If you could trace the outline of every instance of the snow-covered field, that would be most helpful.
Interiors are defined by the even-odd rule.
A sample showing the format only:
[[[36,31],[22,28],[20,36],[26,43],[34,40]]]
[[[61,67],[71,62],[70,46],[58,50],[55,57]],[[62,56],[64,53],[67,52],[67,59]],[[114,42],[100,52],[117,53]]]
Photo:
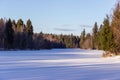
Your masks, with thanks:
[[[120,80],[120,58],[119,56],[110,58],[101,58],[103,51],[91,50],[72,49],[52,49],[54,50],[49,50],[31,51],[0,51],[0,80]]]

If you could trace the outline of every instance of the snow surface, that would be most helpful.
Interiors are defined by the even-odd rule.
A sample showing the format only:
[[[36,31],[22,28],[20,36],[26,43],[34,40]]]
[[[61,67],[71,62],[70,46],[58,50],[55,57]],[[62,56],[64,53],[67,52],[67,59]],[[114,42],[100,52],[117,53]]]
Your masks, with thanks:
[[[71,49],[52,49],[54,50],[49,50],[31,51],[0,51],[0,80],[120,80],[120,56],[108,58],[101,58],[103,51],[93,50]]]

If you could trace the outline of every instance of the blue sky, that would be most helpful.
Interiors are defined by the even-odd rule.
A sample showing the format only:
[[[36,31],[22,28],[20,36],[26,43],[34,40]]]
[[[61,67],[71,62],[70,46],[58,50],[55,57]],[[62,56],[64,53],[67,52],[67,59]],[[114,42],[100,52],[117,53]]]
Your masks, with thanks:
[[[9,18],[17,20],[20,18],[22,18],[26,23],[26,20],[30,18],[33,24],[34,28],[34,32],[42,32],[40,31],[47,33],[65,34],[69,34],[73,33],[75,35],[80,35],[82,30],[85,28],[87,32],[91,32],[93,26],[96,20],[99,23],[97,24],[101,24],[103,20],[106,15],[112,13],[114,7],[116,2],[116,0],[0,0],[0,17],[3,18]]]

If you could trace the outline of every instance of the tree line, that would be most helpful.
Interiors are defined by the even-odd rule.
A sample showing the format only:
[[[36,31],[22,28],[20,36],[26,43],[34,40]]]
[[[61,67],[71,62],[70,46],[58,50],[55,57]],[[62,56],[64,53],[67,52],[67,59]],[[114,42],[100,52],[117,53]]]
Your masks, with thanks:
[[[27,20],[26,24],[24,23],[22,19],[20,19],[16,22],[15,20],[7,19],[0,18],[0,49],[44,49],[61,48],[75,48],[92,49],[96,49],[108,51],[113,53],[116,55],[120,54],[120,2],[119,0],[115,7],[111,16],[107,15],[106,16],[103,21],[103,23],[99,26],[96,21],[93,27],[92,32],[93,33],[86,33],[85,29],[81,32],[80,36],[74,36],[73,34],[69,35],[65,35],[61,34],[62,35],[50,34],[46,34],[41,32],[39,33],[34,33],[33,28],[33,27],[32,23],[30,19]]]
[[[26,26],[24,23],[22,19],[19,19],[16,24],[15,20],[7,19],[9,20],[1,18],[0,21],[0,48],[3,49],[18,49],[16,48],[23,49],[27,48],[31,49],[32,47],[32,42],[33,28],[32,24],[29,18],[28,22],[27,20]]]
[[[31,49],[29,50],[34,49],[44,49],[61,48],[79,48],[80,46],[79,47],[80,38],[77,36],[71,35],[73,34],[69,35],[64,35],[46,34],[41,32],[39,33],[34,33],[33,31],[33,27],[32,23],[30,19],[28,19],[25,25],[22,19],[20,19],[16,22],[15,20],[7,19],[9,20],[1,18],[0,21],[0,49]]]
[[[113,9],[113,14],[110,16],[106,15],[106,16],[103,21],[103,22],[99,27],[97,23],[98,22],[95,22],[92,33],[90,33],[92,34],[88,33],[86,35],[85,30],[82,31],[80,39],[81,39],[80,44],[81,44],[81,48],[85,48],[96,49],[108,51],[111,53],[116,54],[114,55],[119,55],[120,53],[120,1],[118,1],[118,2],[115,6],[114,11]]]

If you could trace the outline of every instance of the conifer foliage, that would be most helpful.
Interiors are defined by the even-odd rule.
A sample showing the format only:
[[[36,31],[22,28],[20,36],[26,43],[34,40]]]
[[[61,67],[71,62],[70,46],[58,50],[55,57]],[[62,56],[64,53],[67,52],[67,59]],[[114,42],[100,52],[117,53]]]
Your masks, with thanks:
[[[10,18],[8,21],[6,21],[5,36],[5,39],[6,43],[5,47],[8,49],[13,48],[13,44],[14,40],[13,42],[14,38],[14,32],[12,28],[12,23]]]
[[[0,19],[0,49],[43,49],[60,48],[75,48],[92,49],[98,49],[108,51],[113,53],[116,55],[120,54],[120,2],[119,0],[115,7],[113,11],[113,13],[111,17],[108,16],[108,15],[104,18],[103,23],[99,26],[96,21],[95,24],[93,26],[92,33],[86,33],[85,29],[82,31],[80,36],[74,36],[73,34],[69,35],[65,35],[61,34],[62,35],[49,34],[45,34],[41,32],[39,33],[34,33],[32,22],[29,18],[26,23],[25,25],[22,19],[20,19],[17,21],[9,19]]]
[[[103,50],[111,50],[113,45],[113,36],[110,25],[109,17],[107,15],[105,19],[104,18],[102,29],[101,28],[99,38],[100,40],[100,44],[102,44],[98,46],[101,46],[99,48]]]
[[[116,5],[114,10],[112,18],[111,27],[113,32],[114,40],[114,47],[113,51],[117,53],[115,54],[119,54],[116,52],[120,52],[120,0]]]
[[[90,48],[95,49],[99,49],[111,52],[116,55],[120,54],[120,1],[117,2],[119,3],[117,3],[113,12],[112,18],[111,16],[110,18],[107,14],[106,18],[104,18],[103,23],[100,27],[97,25],[97,22],[95,22],[93,29],[92,36],[91,34],[92,42],[92,47]],[[81,43],[80,47],[82,45]],[[99,29],[97,28],[99,27]],[[84,46],[83,48],[85,48]]]
[[[41,32],[39,33],[34,33],[33,31],[33,27],[32,22],[29,18],[26,23],[25,25],[22,19],[19,19],[17,22],[14,20],[9,19],[9,20],[0,19],[0,42],[1,40],[0,45],[0,49],[14,49],[12,50],[17,49],[43,49],[60,48],[78,48],[80,47],[79,42],[80,42],[80,38],[77,36],[72,35],[74,34],[68,35],[64,35],[60,34],[62,35],[49,34],[45,34]]]

